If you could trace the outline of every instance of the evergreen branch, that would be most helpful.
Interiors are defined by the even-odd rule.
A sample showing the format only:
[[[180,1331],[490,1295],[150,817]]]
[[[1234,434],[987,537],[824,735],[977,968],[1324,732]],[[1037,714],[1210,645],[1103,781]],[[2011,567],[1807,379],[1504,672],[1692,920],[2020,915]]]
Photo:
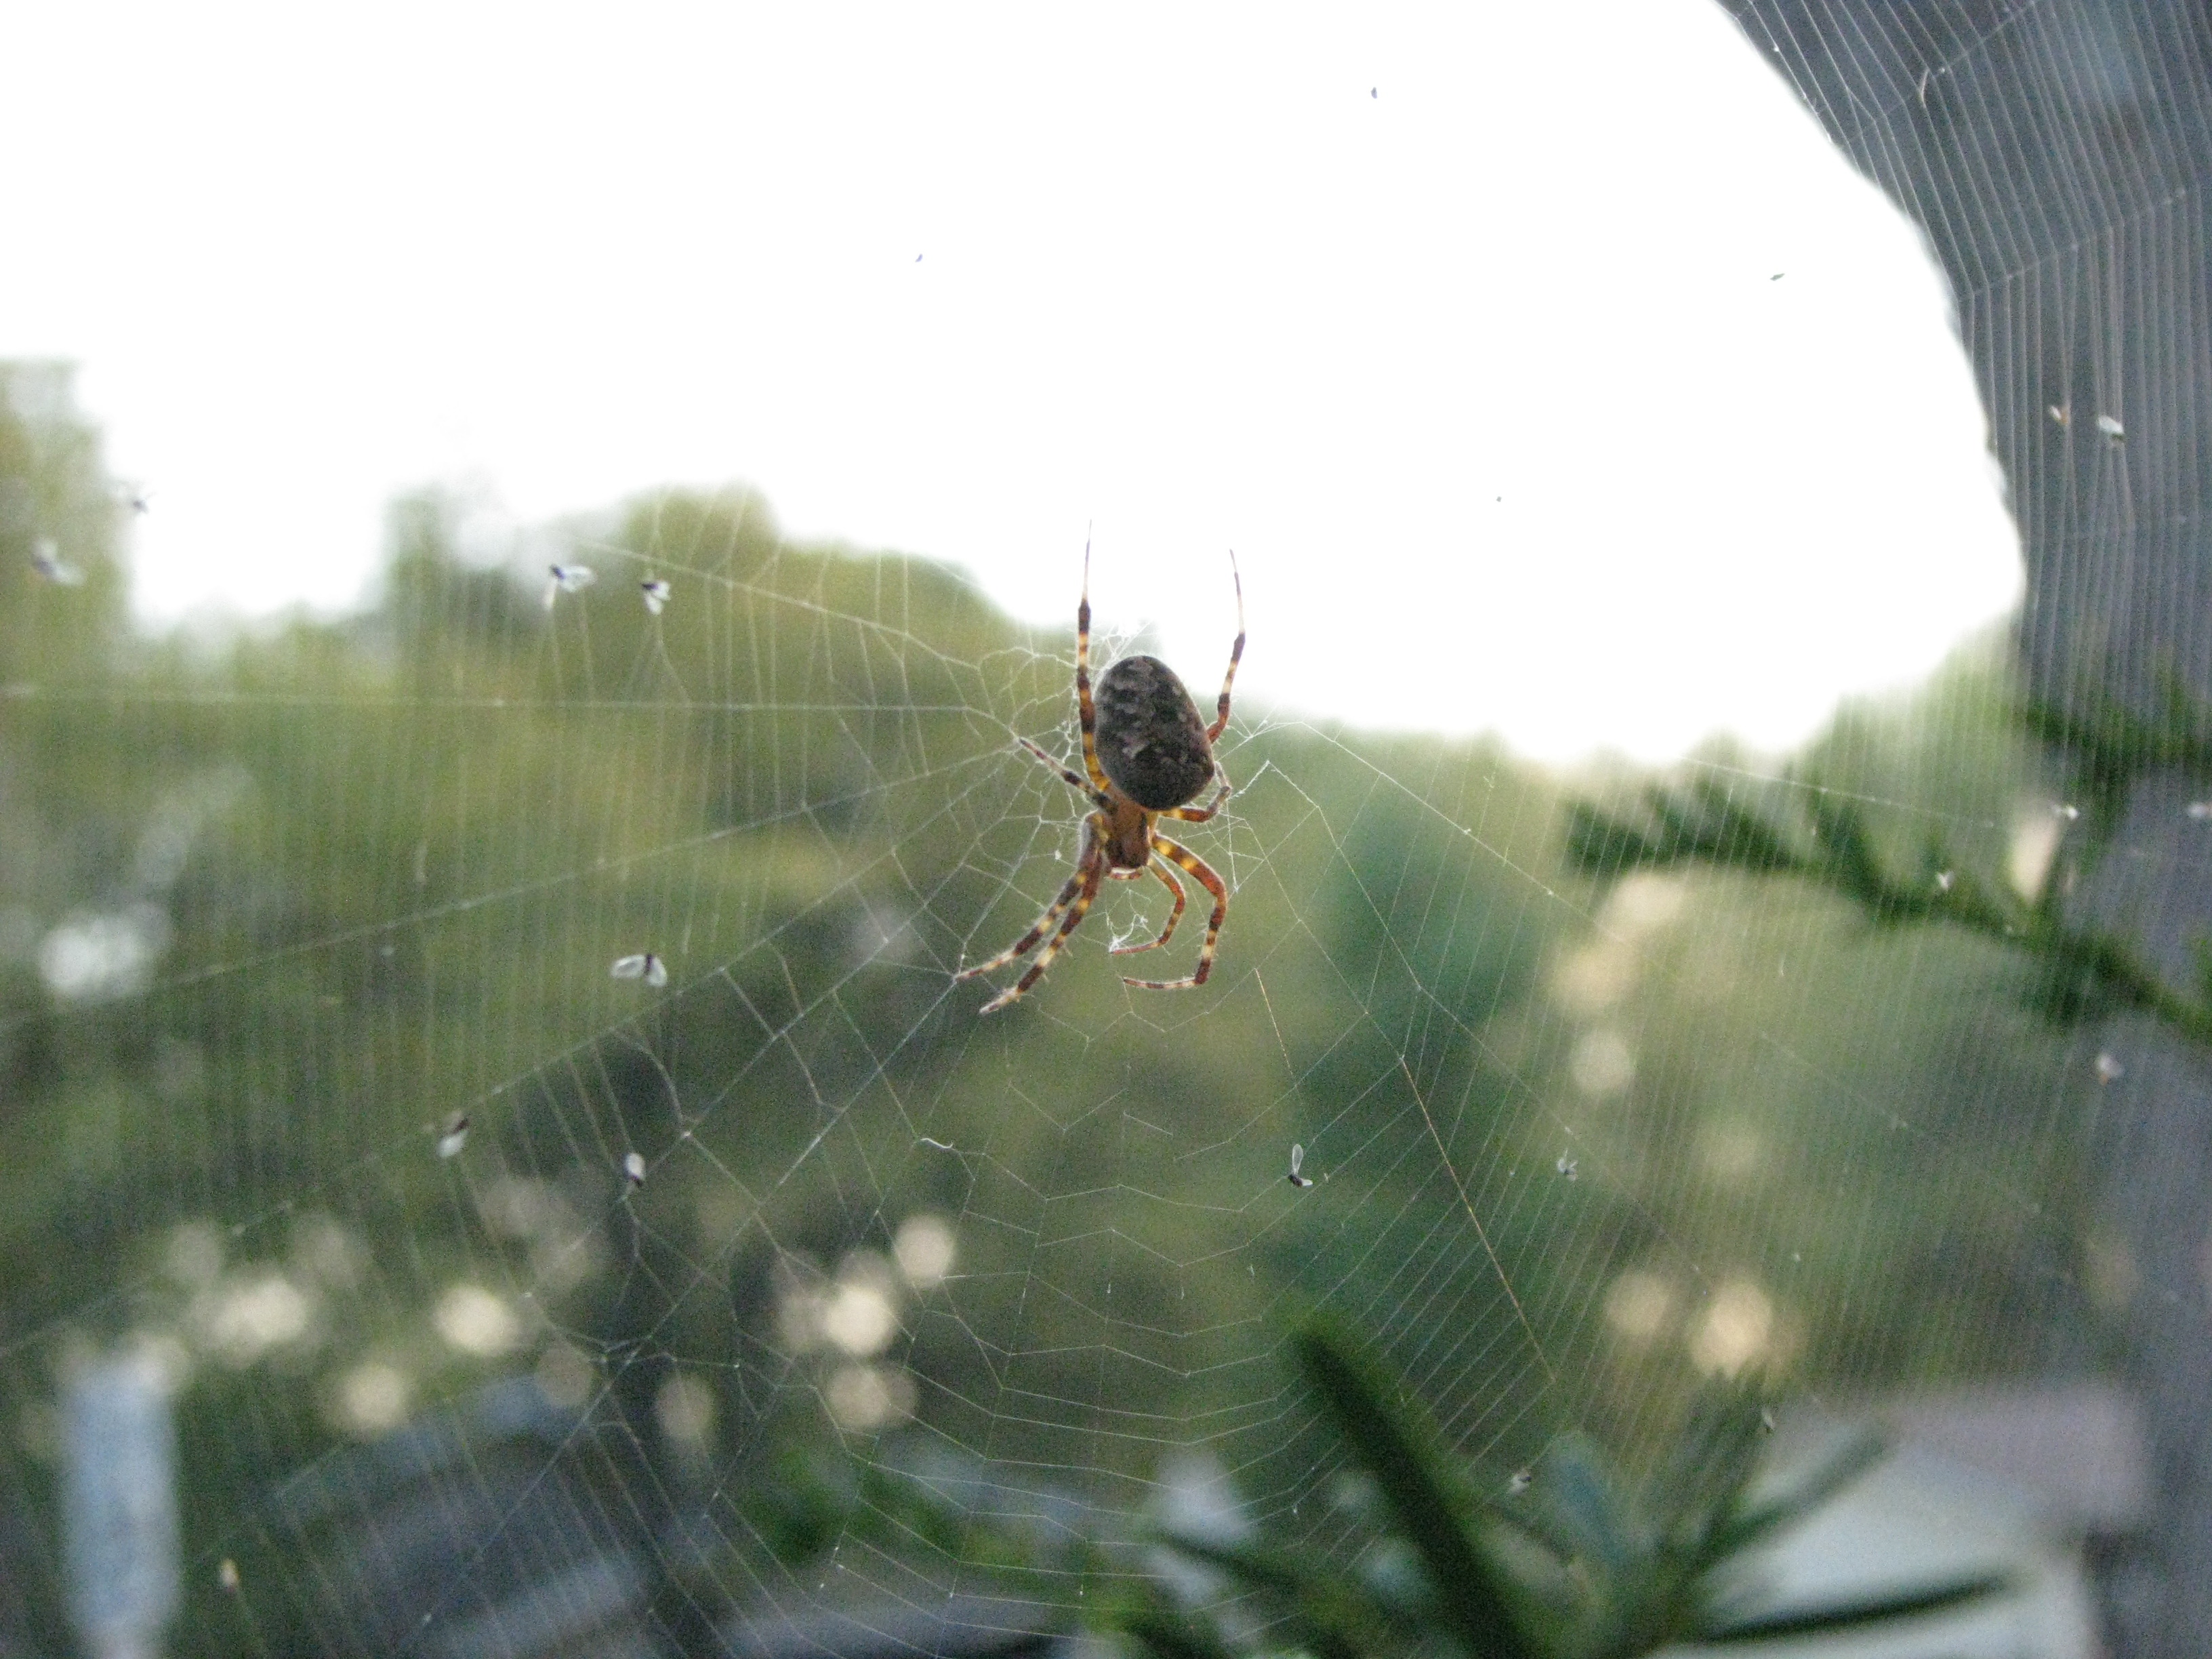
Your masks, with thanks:
[[[1570,808],[1566,836],[1567,860],[1580,872],[1609,880],[1636,868],[1667,869],[1692,865],[1802,879],[1847,898],[1876,926],[1945,922],[2029,957],[2038,969],[2027,999],[2047,1019],[2068,1026],[2125,1011],[2143,1013],[2198,1043],[2212,1048],[2212,949],[2199,946],[2197,982],[2185,991],[2170,985],[2119,933],[2067,921],[2060,913],[2052,883],[2033,904],[1949,864],[1940,843],[1930,844],[1929,875],[1908,881],[1889,872],[1856,805],[1822,790],[1808,803],[1806,827],[1746,810],[1706,781],[1686,791],[1656,784],[1646,787],[1641,802],[1643,822],[1579,801]],[[2108,746],[2096,754],[2125,756],[2127,764],[2212,764],[2212,737],[2158,738],[2149,726],[2072,727],[2046,712],[2037,726],[2078,742],[2100,732]]]
[[[1835,1633],[1955,1609],[2015,1589],[2014,1580],[2004,1573],[1987,1573],[1961,1577],[1912,1589],[1885,1593],[1845,1602],[1717,1620],[1695,1632],[1695,1640],[1717,1645],[1768,1642],[1790,1638]]]

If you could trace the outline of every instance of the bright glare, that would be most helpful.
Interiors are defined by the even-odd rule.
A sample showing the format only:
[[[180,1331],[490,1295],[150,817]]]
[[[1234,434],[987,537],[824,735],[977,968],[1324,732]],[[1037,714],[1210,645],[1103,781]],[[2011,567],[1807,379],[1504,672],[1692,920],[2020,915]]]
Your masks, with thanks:
[[[11,23],[11,91],[0,109],[19,250],[0,267],[0,354],[71,356],[118,468],[150,491],[136,532],[138,605],[146,616],[353,603],[374,570],[387,498],[425,481],[465,481],[512,524],[594,507],[664,481],[757,484],[789,530],[955,560],[1022,617],[1067,627],[1088,526],[1103,625],[1149,625],[1204,697],[1234,631],[1226,550],[1242,559],[1251,621],[1249,700],[1388,726],[1501,731],[1526,753],[1671,755],[1720,725],[1766,747],[1803,736],[1844,690],[1905,680],[2017,599],[2021,565],[1945,293],[1911,229],[1842,159],[1718,8],[1702,0],[1607,0],[1593,7],[1109,9],[667,6],[605,12],[399,3],[372,9],[94,4],[27,9]]]

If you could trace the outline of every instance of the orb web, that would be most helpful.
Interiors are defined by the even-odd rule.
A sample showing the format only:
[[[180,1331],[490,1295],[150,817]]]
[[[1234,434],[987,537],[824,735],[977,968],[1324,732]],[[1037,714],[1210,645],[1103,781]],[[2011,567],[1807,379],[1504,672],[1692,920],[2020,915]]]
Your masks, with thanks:
[[[1832,890],[1741,868],[1577,866],[1562,849],[1574,805],[1644,811],[1636,777],[1539,773],[1495,745],[1347,731],[1241,707],[1217,751],[1237,793],[1190,840],[1234,895],[1212,981],[1173,995],[1127,988],[1107,950],[1158,931],[1161,889],[1111,883],[1049,977],[1002,1013],[951,975],[1028,926],[1073,866],[1084,804],[1016,741],[1073,756],[1072,634],[1019,629],[945,568],[785,541],[753,496],[669,494],[541,535],[525,577],[464,558],[437,497],[402,504],[383,598],[360,618],[244,642],[218,663],[25,644],[100,583],[45,581],[14,628],[9,762],[43,786],[8,809],[21,854],[9,884],[12,1216],[33,1250],[7,1296],[12,1514],[39,1532],[99,1378],[153,1378],[175,1412],[181,1576],[167,1641],[179,1651],[540,1652],[591,1638],[624,1651],[956,1647],[1070,1624],[1091,1584],[1077,1541],[1136,1542],[1149,1520],[1212,1505],[1335,1552],[1361,1541],[1339,1494],[1346,1459],[1280,1362],[1286,1320],[1320,1306],[1358,1328],[1481,1478],[1505,1490],[1565,1425],[1647,1445],[1698,1377],[1754,1370],[1825,1397],[1923,1379],[2034,1370],[2146,1297],[2202,1307],[2187,1262],[2148,1259],[2082,1200],[2087,1130],[2139,1075],[2105,1030],[2038,1017],[2016,952],[1954,927],[1875,926]],[[1900,880],[2002,882],[2031,902],[2086,833],[2064,770],[2019,726],[2008,641],[1972,646],[1916,696],[1849,711],[1807,757],[1705,751],[1672,785],[1790,823],[1847,800]],[[2136,393],[2129,302],[2181,313],[2203,234],[2186,191],[2145,203],[2112,179],[2082,185],[2083,240],[2050,254],[2025,241],[1959,297],[1980,364],[2002,320],[2065,373],[2008,457],[2032,544],[2049,513],[2108,538],[2166,513],[2135,457],[2193,444],[2194,411]],[[1941,53],[1853,115],[1898,143],[2001,41],[2055,68],[2026,105],[2064,134],[2082,44],[2032,6],[1954,25]],[[79,1625],[58,1547],[28,1546],[23,1621]],[[2126,641],[2142,670],[2190,653],[2196,607]],[[918,1529],[884,1496],[906,1482],[968,1517],[958,1537]],[[2119,617],[2137,564],[2083,566],[2083,603]],[[2136,860],[2178,883],[2202,854],[2146,838]],[[1961,194],[2005,214],[2017,184],[1996,166]],[[2029,616],[2030,665],[2057,650],[2055,624]]]

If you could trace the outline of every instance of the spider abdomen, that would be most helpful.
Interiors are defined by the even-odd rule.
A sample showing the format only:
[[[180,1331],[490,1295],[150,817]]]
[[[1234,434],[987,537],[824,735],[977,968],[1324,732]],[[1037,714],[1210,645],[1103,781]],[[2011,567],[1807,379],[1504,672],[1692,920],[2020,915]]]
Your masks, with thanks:
[[[1213,779],[1215,769],[1205,725],[1187,689],[1172,670],[1156,658],[1140,654],[1121,658],[1101,675],[1096,691],[1096,742],[1100,765],[1115,788],[1147,811],[1164,811],[1193,800]]]

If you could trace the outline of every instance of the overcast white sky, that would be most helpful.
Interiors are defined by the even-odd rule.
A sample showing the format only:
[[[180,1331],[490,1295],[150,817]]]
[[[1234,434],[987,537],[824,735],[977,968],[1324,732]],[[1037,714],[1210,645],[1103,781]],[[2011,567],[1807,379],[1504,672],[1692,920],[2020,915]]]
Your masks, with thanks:
[[[1772,748],[1808,732],[1844,690],[1900,683],[2018,598],[2020,560],[1942,286],[1911,228],[1835,155],[1780,81],[1706,0],[1383,8],[428,5],[123,5],[94,1],[11,14],[0,149],[10,157],[10,255],[0,264],[0,354],[71,357],[116,469],[153,492],[134,545],[143,616],[354,604],[378,564],[386,500],[426,481],[465,481],[529,522],[668,482],[755,483],[787,529],[954,560],[1021,617],[1068,621],[1086,526],[1096,524],[1095,599],[1109,624],[1152,623],[1193,684],[1210,688],[1234,625],[1224,552],[1237,548],[1247,584],[1251,696],[1379,726],[1501,730],[1525,753],[1565,759],[1602,746],[1656,759],[1723,726]]]

